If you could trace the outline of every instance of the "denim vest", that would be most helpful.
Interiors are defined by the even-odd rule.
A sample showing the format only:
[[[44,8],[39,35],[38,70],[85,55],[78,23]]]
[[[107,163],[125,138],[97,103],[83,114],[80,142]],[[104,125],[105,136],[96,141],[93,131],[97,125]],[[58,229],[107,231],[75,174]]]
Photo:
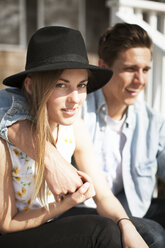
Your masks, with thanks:
[[[124,189],[122,193],[116,196],[121,202],[127,213],[139,217],[143,217],[149,208],[156,184],[156,174],[161,180],[165,181],[165,120],[159,115],[161,114],[155,112],[147,106],[145,102],[138,100],[136,104],[128,107],[127,116],[122,131],[125,138],[125,145],[122,154],[122,172]],[[106,121],[107,107],[102,90],[98,90],[92,93],[87,96],[87,100],[82,109],[82,116],[88,126],[96,151],[99,149],[99,145],[102,141],[106,127]]]

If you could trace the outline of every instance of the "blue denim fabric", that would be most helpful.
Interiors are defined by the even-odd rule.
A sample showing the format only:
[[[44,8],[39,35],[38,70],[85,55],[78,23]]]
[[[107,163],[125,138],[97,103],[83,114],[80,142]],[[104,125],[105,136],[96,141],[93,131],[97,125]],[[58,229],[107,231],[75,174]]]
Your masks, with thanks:
[[[124,189],[122,195],[120,194],[119,199],[123,206],[128,206],[129,209],[125,208],[129,212],[130,211],[133,216],[139,217],[143,217],[149,208],[153,195],[156,183],[156,173],[161,180],[165,181],[165,120],[161,117],[159,113],[155,112],[151,109],[142,101],[137,101],[136,105],[129,106],[125,123],[122,131],[126,141],[125,144],[122,155],[122,169]],[[88,126],[94,144],[97,151],[102,141],[106,127],[106,122],[107,106],[101,89],[97,91],[92,93],[87,96],[87,101],[84,105],[81,114]]]
[[[24,120],[27,119],[31,120],[31,118],[29,115],[29,111],[28,106],[24,97],[21,90],[13,87],[14,88],[7,88],[3,90],[0,90],[0,137],[1,137],[9,142],[7,134],[7,127],[20,120]]]

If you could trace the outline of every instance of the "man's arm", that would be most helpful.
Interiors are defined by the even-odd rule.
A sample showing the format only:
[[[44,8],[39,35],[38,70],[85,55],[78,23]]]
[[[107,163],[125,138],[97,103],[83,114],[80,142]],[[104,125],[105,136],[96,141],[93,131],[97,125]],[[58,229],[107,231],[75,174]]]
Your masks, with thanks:
[[[45,177],[49,188],[52,192],[55,195],[71,193],[75,192],[82,184],[82,181],[79,176],[76,169],[62,157],[55,147],[51,143],[47,142],[45,150]],[[25,121],[20,121],[14,124],[8,128],[8,137],[11,143],[12,143],[19,148],[29,156],[36,161],[36,153],[37,149],[33,131],[31,127],[31,122],[27,120],[23,120]]]
[[[12,87],[14,88],[8,88],[0,91],[0,135],[3,139],[8,140],[19,148],[28,155],[35,160],[36,156],[36,149],[34,137],[32,133],[31,126],[31,122],[27,120],[28,121],[20,121],[23,120],[30,119],[28,106],[26,100],[21,91],[22,90]],[[55,147],[48,143],[47,142],[45,153],[45,176],[49,187],[53,194],[65,194],[71,192],[73,192],[83,184],[80,178],[77,173],[77,170],[64,159],[58,152]]]

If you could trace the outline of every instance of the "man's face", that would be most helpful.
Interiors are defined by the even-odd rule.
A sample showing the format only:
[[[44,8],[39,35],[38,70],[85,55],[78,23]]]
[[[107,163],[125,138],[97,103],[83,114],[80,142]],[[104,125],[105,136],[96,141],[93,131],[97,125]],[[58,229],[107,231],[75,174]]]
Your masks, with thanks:
[[[138,47],[134,48],[131,48],[120,53],[111,68],[113,71],[113,76],[109,83],[105,86],[103,90],[106,97],[106,99],[110,98],[110,102],[112,102],[122,108],[130,105],[135,104],[137,98],[139,94],[144,88],[146,84],[147,84],[151,61],[151,52],[148,48],[142,47]]]

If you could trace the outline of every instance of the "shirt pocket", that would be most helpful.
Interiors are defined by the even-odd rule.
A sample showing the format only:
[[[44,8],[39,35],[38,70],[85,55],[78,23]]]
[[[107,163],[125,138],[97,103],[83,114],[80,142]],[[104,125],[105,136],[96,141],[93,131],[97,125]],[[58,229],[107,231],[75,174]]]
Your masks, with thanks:
[[[153,160],[148,160],[142,163],[138,163],[135,167],[135,170],[138,176],[143,177],[153,177],[153,176],[155,177],[157,170],[157,160],[155,159]]]

